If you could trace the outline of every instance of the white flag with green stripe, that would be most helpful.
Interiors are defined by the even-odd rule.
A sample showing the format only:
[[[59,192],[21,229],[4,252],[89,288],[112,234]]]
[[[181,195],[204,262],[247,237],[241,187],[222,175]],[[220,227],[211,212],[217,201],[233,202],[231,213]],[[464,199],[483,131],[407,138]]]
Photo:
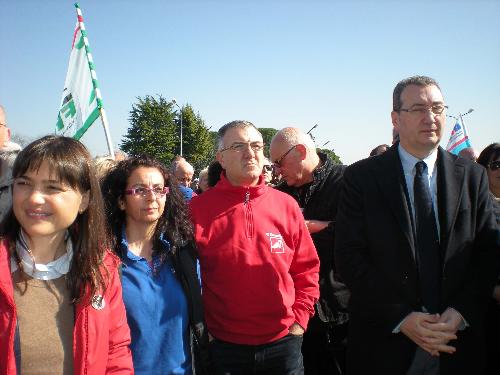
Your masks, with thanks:
[[[80,8],[75,4],[78,18],[73,38],[71,53],[57,122],[56,129],[57,134],[80,139],[87,130],[95,121],[100,115],[99,111],[102,106],[102,102],[95,73],[82,16]]]

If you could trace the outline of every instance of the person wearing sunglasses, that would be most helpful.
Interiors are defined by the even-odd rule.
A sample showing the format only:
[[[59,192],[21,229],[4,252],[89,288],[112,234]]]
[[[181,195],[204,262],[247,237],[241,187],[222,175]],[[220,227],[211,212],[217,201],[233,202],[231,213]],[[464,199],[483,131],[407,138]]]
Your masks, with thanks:
[[[302,209],[306,226],[314,242],[320,261],[320,297],[316,305],[316,315],[311,319],[308,331],[304,335],[303,350],[305,375],[340,374],[345,373],[345,341],[348,323],[347,302],[349,293],[334,271],[333,249],[335,236],[335,222],[342,183],[343,165],[336,165],[325,153],[317,152],[314,142],[310,136],[299,129],[291,127],[287,127],[277,132],[271,141],[270,152],[277,173],[282,174],[282,181],[275,187],[294,198]]]
[[[199,278],[192,229],[186,205],[175,178],[172,178],[165,166],[152,157],[143,155],[131,157],[119,162],[109,173],[103,182],[102,187],[109,225],[114,235],[114,250],[123,262],[122,272],[123,296],[132,339],[131,348],[135,374],[205,374],[208,368],[208,338],[203,319]]]
[[[269,159],[265,158],[264,160],[264,164],[262,169],[262,173],[264,177],[264,180],[267,185],[272,185],[273,177],[273,167]]]
[[[498,343],[498,339],[500,336],[500,273],[496,285],[493,292],[493,297],[490,302],[486,323],[488,328],[486,337],[487,343],[487,369],[486,373],[491,374],[500,374],[500,349]],[[485,167],[487,172],[491,197],[494,203],[497,223],[500,225],[500,143],[492,143],[485,148],[480,154],[476,162]]]

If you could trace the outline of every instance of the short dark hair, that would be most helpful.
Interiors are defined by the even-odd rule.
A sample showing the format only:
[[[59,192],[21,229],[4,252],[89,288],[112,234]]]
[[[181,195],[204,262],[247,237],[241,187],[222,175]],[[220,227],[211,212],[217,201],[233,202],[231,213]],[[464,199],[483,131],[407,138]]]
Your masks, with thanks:
[[[208,178],[208,184],[210,187],[214,187],[220,179],[220,176],[223,170],[222,166],[221,165],[217,160],[213,161],[212,161],[208,167],[208,174],[207,172]]]
[[[401,95],[405,88],[410,85],[415,85],[423,87],[435,85],[441,92],[441,89],[437,81],[432,78],[425,76],[413,76],[402,80],[398,83],[394,89],[393,94],[393,111],[400,111],[402,104],[401,99]]]
[[[369,157],[376,156],[382,154],[387,151],[390,147],[390,146],[386,144],[382,144],[374,148],[370,153]]]
[[[223,142],[222,140],[227,131],[234,128],[244,128],[251,127],[258,131],[260,133],[256,126],[252,123],[248,121],[242,120],[236,120],[228,123],[224,125],[218,130],[217,137],[217,147],[219,150],[223,148]]]
[[[476,163],[480,164],[486,168],[490,162],[496,159],[500,158],[500,143],[493,143],[489,145],[480,153]]]

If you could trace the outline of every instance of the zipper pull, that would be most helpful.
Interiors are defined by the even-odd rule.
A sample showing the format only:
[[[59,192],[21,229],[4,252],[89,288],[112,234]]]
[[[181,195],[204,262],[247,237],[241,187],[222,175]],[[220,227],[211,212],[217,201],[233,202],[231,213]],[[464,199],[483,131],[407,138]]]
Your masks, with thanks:
[[[244,203],[245,205],[248,204],[250,198],[250,194],[248,189],[247,192],[245,194],[245,198]]]

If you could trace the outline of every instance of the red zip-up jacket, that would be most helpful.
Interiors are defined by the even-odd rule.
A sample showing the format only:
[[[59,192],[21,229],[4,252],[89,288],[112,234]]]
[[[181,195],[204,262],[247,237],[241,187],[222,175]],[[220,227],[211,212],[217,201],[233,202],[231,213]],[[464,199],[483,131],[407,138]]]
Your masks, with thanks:
[[[192,199],[190,205],[200,260],[204,304],[207,324],[210,333],[218,339],[238,344],[258,345],[274,341],[288,334],[289,327],[296,322],[306,329],[309,318],[314,314],[314,304],[319,296],[318,280],[319,262],[316,250],[305,225],[301,211],[294,199],[283,193],[266,186],[261,178],[257,187],[233,187],[223,174],[221,179],[215,187]]]
[[[73,349],[74,375],[115,374],[133,374],[132,356],[129,348],[130,340],[130,334],[123,302],[121,284],[117,268],[119,264],[119,259],[108,251],[103,261],[110,275],[109,283],[104,296],[104,306],[101,310],[82,303],[75,305],[75,321],[73,335]],[[17,375],[14,348],[14,343],[16,327],[16,308],[13,295],[13,286],[11,274],[10,259],[7,248],[7,241],[0,242],[0,375]]]

